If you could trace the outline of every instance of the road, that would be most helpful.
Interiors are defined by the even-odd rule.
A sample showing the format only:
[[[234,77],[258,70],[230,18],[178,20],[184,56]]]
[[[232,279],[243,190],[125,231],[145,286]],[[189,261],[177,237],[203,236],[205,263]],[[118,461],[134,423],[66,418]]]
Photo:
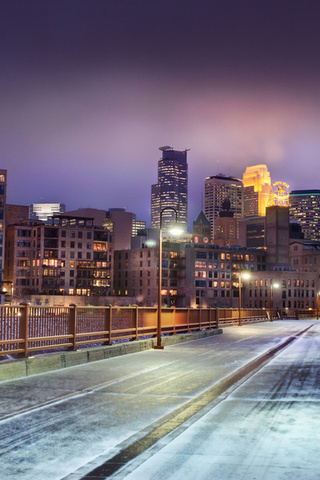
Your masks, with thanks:
[[[169,347],[162,350],[145,351],[0,384],[0,480],[93,480],[98,478],[157,479],[272,480],[319,479],[320,463],[318,452],[320,424],[319,398],[320,324],[316,320],[285,321],[225,328],[223,334]]]

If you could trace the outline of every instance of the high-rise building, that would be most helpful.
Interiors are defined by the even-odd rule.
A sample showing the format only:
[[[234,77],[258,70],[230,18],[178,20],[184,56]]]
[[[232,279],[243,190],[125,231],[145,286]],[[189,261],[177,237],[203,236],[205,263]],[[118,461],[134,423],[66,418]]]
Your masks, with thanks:
[[[289,214],[291,219],[300,223],[305,240],[320,241],[320,190],[294,190],[290,193],[289,206]]]
[[[0,288],[1,291],[3,287],[4,269],[4,259],[5,251],[4,247],[5,229],[5,223],[6,201],[7,177],[7,170],[0,169],[0,283],[1,281]]]
[[[137,220],[135,214],[133,214],[132,219],[132,237],[136,237],[138,235],[139,231],[147,229],[146,228],[146,222],[141,220]]]
[[[188,190],[188,175],[187,150],[183,151],[178,151],[169,146],[159,147],[162,152],[162,157],[158,163],[158,184],[152,185],[151,194],[151,228],[160,228],[160,217],[162,213],[162,225],[164,229],[175,222],[175,214],[174,209],[177,213],[177,219],[179,224],[187,231]]]
[[[244,188],[244,212],[243,210],[244,217],[265,216],[266,212],[266,207],[273,204],[273,196],[270,173],[269,172],[266,165],[261,164],[248,167],[246,169],[242,180]]]
[[[65,204],[61,203],[34,203],[29,205],[29,219],[34,220],[39,220],[45,222],[47,222],[53,215],[62,214],[65,212]]]
[[[227,199],[230,203],[230,211],[233,212],[233,216],[238,222],[242,218],[243,212],[243,186],[241,180],[231,176],[229,177],[228,177],[221,174],[205,178],[205,216],[210,221],[211,227],[211,237],[214,238],[215,228],[215,219],[219,218],[219,213],[222,209],[223,204]],[[238,236],[238,231],[235,235]]]
[[[267,269],[271,269],[278,267],[289,266],[289,208],[285,206],[274,205],[266,208],[266,243],[267,255],[266,257]]]

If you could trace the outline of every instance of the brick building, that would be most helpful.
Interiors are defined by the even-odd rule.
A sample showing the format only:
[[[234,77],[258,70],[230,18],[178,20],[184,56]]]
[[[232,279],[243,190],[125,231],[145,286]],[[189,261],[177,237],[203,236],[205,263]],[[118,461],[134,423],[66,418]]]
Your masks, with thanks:
[[[28,295],[36,294],[51,295],[109,295],[112,287],[112,270],[113,266],[112,247],[109,236],[109,232],[101,227],[95,227],[91,218],[59,216],[53,218],[53,225],[46,225],[41,222],[28,220],[15,225],[7,226],[6,242],[5,280],[11,283],[13,288],[12,295],[19,298]]]
[[[209,245],[199,245],[188,243],[164,242],[163,247],[162,270],[162,298],[163,304],[174,305],[181,307],[195,306],[225,307],[238,306],[238,277],[240,271],[247,270],[252,272],[265,270],[265,251],[236,248],[220,247]],[[158,265],[158,247],[149,248],[147,247],[134,250],[115,251],[114,258],[114,295],[125,296],[136,298],[137,303],[145,305],[157,305]]]

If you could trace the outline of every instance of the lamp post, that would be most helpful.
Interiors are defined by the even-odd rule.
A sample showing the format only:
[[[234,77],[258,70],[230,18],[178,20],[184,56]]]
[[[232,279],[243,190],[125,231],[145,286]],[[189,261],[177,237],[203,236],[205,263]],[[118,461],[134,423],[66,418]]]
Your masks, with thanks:
[[[277,283],[273,283],[273,279],[271,279],[270,282],[270,309],[272,310],[273,308],[273,289],[276,288],[276,289],[280,287],[281,286]],[[271,312],[271,322],[272,320],[272,311]]]
[[[162,349],[164,348],[161,342],[161,326],[162,324],[161,319],[162,297],[161,293],[162,285],[162,249],[163,251],[162,245],[163,241],[162,236],[162,216],[164,211],[169,210],[173,210],[175,213],[175,222],[177,225],[178,214],[177,210],[172,207],[166,207],[161,210],[160,215],[159,241],[159,249],[158,272],[158,297],[157,320],[157,344],[153,347],[156,349]],[[176,230],[174,233],[176,235],[182,233]]]
[[[270,307],[272,310],[273,306],[273,290],[275,287],[275,289],[279,288],[280,285],[277,283],[273,283],[273,279],[271,279],[270,284]]]
[[[320,291],[317,291],[316,298],[316,316],[318,320],[319,318],[319,303]]]
[[[250,274],[246,272],[239,272],[239,317],[238,326],[242,326],[242,321],[241,314],[242,304],[241,306],[242,300],[242,296],[241,298],[242,292],[241,293],[242,288],[242,278],[245,279],[246,279],[250,278]]]

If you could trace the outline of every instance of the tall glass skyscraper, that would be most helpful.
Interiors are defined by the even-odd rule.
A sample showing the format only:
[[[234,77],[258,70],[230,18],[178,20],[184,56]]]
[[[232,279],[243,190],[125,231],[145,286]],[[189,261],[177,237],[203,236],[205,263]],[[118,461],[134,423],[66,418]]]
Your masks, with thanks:
[[[320,242],[320,190],[294,190],[290,193],[289,202],[289,213],[291,219],[300,223],[305,240]]]
[[[158,184],[152,185],[151,194],[151,228],[160,228],[160,216],[162,211],[162,225],[165,230],[171,224],[175,222],[175,213],[172,209],[163,210],[169,206],[177,211],[178,223],[183,227],[186,232],[187,228],[188,185],[188,175],[187,150],[183,151],[174,150],[171,146],[159,147],[162,152],[162,157],[158,163]]]
[[[219,213],[222,209],[225,200],[229,200],[230,204],[230,211],[234,213],[234,218],[238,221],[242,220],[243,212],[243,185],[240,179],[230,176],[228,177],[221,174],[208,177],[206,177],[204,186],[205,190],[205,214],[211,225],[211,233],[212,239],[214,239],[215,233],[215,220],[219,217]],[[238,226],[235,233],[235,238],[239,237]]]

